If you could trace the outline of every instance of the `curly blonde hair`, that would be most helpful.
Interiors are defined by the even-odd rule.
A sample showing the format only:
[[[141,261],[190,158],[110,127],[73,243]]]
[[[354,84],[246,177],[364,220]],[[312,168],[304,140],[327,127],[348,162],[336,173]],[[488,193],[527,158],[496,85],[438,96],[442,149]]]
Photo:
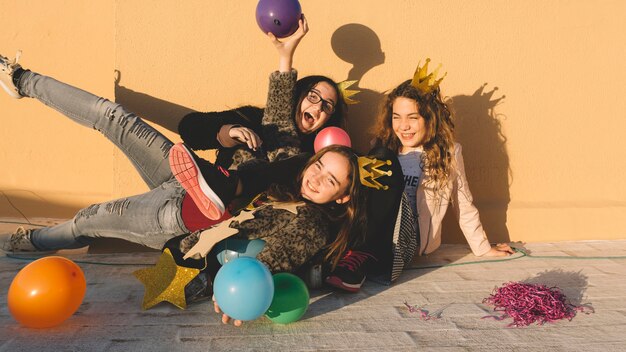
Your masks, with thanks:
[[[421,159],[421,166],[425,174],[429,176],[426,184],[435,196],[442,194],[450,179],[453,168],[454,139],[454,125],[451,112],[447,105],[443,100],[438,87],[429,93],[423,93],[411,84],[411,80],[407,80],[391,91],[385,98],[375,129],[375,145],[387,147],[397,153],[401,150],[402,144],[392,128],[393,104],[397,98],[402,97],[414,100],[417,104],[419,113],[425,120],[426,131],[422,146],[424,150]]]

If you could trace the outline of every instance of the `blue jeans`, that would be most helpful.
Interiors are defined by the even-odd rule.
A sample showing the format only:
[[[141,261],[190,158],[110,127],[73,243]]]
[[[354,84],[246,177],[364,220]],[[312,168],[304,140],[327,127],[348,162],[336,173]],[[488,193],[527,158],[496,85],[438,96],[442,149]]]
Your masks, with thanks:
[[[83,209],[70,221],[51,227],[33,230],[30,238],[37,249],[44,250],[51,250],[83,247],[89,244],[91,238],[100,237],[109,237],[122,239],[154,248],[160,249],[169,238],[189,232],[183,224],[181,213],[182,200],[186,192],[173,177],[168,162],[169,151],[173,143],[164,136],[133,113],[126,110],[120,105],[58,81],[52,78],[28,71],[20,77],[19,90],[21,95],[35,98],[80,124],[99,131],[119,148],[130,160],[150,189],[147,193],[100,204],[95,204]]]

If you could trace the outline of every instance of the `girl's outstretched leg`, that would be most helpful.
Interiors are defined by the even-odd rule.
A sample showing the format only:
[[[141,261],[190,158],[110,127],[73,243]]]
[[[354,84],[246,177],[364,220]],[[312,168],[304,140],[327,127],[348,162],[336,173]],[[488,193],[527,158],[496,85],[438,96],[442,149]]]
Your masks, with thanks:
[[[30,239],[35,248],[39,251],[78,248],[83,247],[89,244],[92,238],[101,237],[122,239],[156,249],[161,249],[166,241],[178,235],[190,232],[184,225],[181,215],[182,202],[185,192],[175,179],[171,180],[146,193],[99,204],[95,204],[83,209],[71,220],[55,226],[38,229],[30,230]]]
[[[169,151],[173,143],[163,135],[133,113],[128,111],[121,105],[45,76],[27,70],[23,70],[16,63],[0,56],[0,74],[2,86],[9,92],[17,90],[18,97],[30,97],[36,99],[58,111],[80,124],[99,131],[125,153],[148,185],[152,189],[169,180],[172,176],[167,160]]]

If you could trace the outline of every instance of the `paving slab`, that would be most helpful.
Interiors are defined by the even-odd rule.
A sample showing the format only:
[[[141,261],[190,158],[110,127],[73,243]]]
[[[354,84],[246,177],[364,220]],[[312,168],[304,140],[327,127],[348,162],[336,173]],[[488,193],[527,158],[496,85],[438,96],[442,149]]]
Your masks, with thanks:
[[[239,327],[222,324],[209,301],[193,304],[183,311],[165,302],[147,311],[142,310],[143,287],[131,273],[156,262],[159,252],[119,249],[124,253],[105,253],[66,250],[60,254],[78,262],[87,277],[87,292],[82,305],[72,317],[59,326],[47,329],[31,329],[20,326],[11,316],[6,305],[8,287],[16,274],[29,260],[0,256],[0,351],[213,351],[502,351],[626,351],[626,241],[578,241],[568,242],[518,244],[531,256],[518,253],[511,260],[494,262],[473,256],[465,245],[445,245],[432,255],[416,258],[395,284],[387,286],[367,281],[360,292],[353,294],[337,292],[328,289],[312,290],[309,309],[300,321],[288,325],[275,324],[264,317]],[[578,315],[571,320],[519,328],[506,327],[512,320],[482,319],[496,313],[482,301],[497,287],[511,280],[538,283],[561,288],[573,304],[587,304],[595,309],[595,313]],[[428,310],[440,319],[423,320],[419,314],[410,312],[403,302]],[[9,233],[18,225],[0,220],[0,233]],[[36,219],[40,223],[55,223],[54,219]]]

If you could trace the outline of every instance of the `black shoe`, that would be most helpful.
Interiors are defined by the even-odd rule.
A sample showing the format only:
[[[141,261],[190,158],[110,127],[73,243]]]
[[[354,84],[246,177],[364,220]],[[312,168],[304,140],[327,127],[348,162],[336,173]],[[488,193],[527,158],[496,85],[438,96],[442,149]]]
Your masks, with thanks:
[[[373,260],[377,260],[374,256],[366,252],[349,250],[339,262],[334,271],[325,279],[326,283],[333,286],[353,293],[358,292],[366,277],[366,266]]]
[[[209,274],[205,272],[201,272],[185,286],[185,299],[187,304],[206,300],[211,299],[213,292],[212,282],[211,278]]]

